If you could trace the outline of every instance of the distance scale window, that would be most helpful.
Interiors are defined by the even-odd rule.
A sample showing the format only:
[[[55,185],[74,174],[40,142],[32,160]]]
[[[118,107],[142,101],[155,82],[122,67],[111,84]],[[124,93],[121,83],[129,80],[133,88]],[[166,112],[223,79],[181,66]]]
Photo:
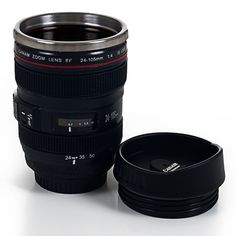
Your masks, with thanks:
[[[77,131],[81,129],[90,129],[88,130],[94,129],[95,125],[95,123],[94,119],[90,118],[80,119],[76,119],[62,118],[58,118],[57,122],[59,127],[67,129],[65,131],[69,132],[70,133],[74,131]]]

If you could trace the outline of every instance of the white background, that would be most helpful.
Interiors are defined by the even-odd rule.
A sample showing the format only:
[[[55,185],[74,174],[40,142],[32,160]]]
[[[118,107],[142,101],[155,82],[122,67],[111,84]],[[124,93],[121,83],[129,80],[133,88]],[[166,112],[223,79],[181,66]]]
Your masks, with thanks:
[[[235,172],[236,160],[236,92],[235,80],[236,76],[236,13],[235,1],[201,0],[196,1],[190,0],[137,1],[107,0],[46,1],[6,0],[0,2],[1,13],[0,18],[0,106],[1,110],[0,121],[1,128],[0,157],[0,236],[47,236],[104,235],[129,235],[210,236],[235,235],[236,195],[236,176]],[[173,220],[153,218],[139,214],[127,208],[120,200],[117,194],[117,184],[110,171],[107,185],[94,192],[78,195],[67,195],[51,193],[39,187],[34,181],[33,172],[25,165],[24,156],[17,135],[17,122],[13,119],[12,94],[16,87],[14,76],[13,43],[12,31],[16,21],[31,15],[57,11],[81,11],[105,14],[119,18],[127,23],[130,36],[128,40],[129,58],[128,79],[125,87],[124,106],[124,140],[135,135],[148,132],[161,131],[183,132],[199,136],[219,144],[224,148],[226,175],[226,181],[220,190],[220,197],[216,206],[211,210],[203,215],[186,219]]]

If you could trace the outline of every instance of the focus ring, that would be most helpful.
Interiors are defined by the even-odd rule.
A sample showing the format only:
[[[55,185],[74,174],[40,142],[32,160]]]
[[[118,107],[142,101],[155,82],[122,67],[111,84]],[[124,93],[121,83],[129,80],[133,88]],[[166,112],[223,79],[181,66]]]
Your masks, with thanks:
[[[72,154],[93,152],[97,152],[105,147],[109,148],[110,147],[119,145],[122,137],[122,120],[117,127],[107,130],[99,133],[87,135],[72,136],[54,135],[43,133],[36,132],[21,125],[19,125],[19,133],[20,141],[24,144],[29,147],[43,152],[63,154]]]
[[[93,73],[89,74],[67,74],[69,75],[61,74],[55,74],[43,73],[29,70],[21,65],[15,60],[15,76],[17,85],[27,90],[43,95],[48,96],[65,98],[82,97],[86,97],[97,96],[105,94],[111,91],[124,85],[126,80],[127,70],[127,63],[126,61],[121,65],[119,67],[102,72]]]

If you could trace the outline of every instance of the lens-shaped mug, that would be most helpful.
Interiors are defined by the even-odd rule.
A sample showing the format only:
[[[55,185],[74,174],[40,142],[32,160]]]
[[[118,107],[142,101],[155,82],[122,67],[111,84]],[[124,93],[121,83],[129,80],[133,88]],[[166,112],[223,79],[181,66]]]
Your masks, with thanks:
[[[17,91],[14,95],[14,113],[19,125],[19,135],[28,166],[34,170],[37,183],[48,190],[63,193],[78,193],[90,191],[104,184],[107,172],[114,163],[114,155],[122,137],[122,99],[127,71],[127,52],[126,41],[128,34],[125,24],[118,20],[107,16],[87,13],[53,13],[30,17],[19,22],[14,28],[15,48],[15,77],[17,85]]]

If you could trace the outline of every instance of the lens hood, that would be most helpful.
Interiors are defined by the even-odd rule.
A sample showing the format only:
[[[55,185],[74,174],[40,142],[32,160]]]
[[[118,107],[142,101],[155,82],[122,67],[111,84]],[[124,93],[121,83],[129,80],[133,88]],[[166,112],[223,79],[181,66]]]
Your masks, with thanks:
[[[119,183],[119,194],[123,202],[128,206],[134,210],[147,215],[166,218],[177,218],[188,217],[200,214],[208,210],[217,202],[218,196],[218,190],[224,181],[225,177],[223,158],[223,149],[219,146],[203,139],[193,136],[183,134],[171,133],[152,133],[135,137],[128,140],[121,144],[116,156],[116,160],[114,170],[114,175]]]

